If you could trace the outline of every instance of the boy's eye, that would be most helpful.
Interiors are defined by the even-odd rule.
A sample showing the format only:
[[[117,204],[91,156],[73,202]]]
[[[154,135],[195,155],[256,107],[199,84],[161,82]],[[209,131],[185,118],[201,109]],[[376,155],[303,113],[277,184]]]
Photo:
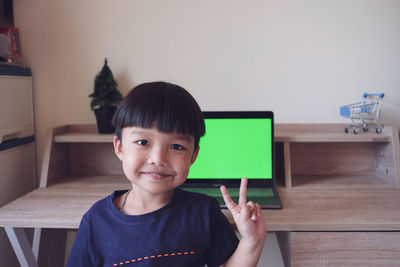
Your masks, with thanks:
[[[138,145],[142,146],[146,146],[150,143],[146,140],[140,140],[136,142]]]
[[[176,150],[184,150],[185,149],[182,145],[176,144],[172,144],[171,147],[171,149]]]

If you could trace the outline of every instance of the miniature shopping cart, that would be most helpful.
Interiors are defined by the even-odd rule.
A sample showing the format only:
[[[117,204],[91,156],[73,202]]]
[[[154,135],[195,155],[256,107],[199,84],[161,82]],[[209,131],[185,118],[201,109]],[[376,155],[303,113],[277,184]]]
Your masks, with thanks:
[[[370,94],[364,93],[362,101],[352,104],[347,105],[340,108],[340,115],[347,118],[351,119],[352,123],[349,127],[345,127],[345,131],[347,134],[352,127],[354,134],[358,134],[359,131],[358,126],[362,126],[364,132],[368,131],[368,122],[376,122],[376,133],[382,133],[381,114],[380,105],[383,98],[385,94]]]

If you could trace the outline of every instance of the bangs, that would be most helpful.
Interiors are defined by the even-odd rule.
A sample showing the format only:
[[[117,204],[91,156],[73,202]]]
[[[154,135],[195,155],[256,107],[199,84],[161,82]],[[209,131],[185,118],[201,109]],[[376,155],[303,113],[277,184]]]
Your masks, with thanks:
[[[160,98],[150,103],[143,102],[139,103],[135,103],[134,107],[123,115],[123,120],[124,122],[121,126],[121,128],[134,126],[135,127],[147,128],[156,127],[160,132],[167,133],[171,133],[176,132],[182,134],[188,134],[193,135],[200,129],[196,129],[198,124],[193,118],[192,112],[187,112],[193,107],[184,107],[184,103],[175,97],[168,99],[166,98],[162,99]]]
[[[126,127],[136,127],[147,128],[156,127],[160,132],[167,133],[175,133],[194,136],[197,140],[204,135],[205,128],[204,121],[201,111],[197,103],[191,95],[184,89],[176,85],[162,82],[150,83],[140,85],[131,91],[125,100],[117,110],[113,122],[116,129],[116,136],[120,138],[118,131]]]

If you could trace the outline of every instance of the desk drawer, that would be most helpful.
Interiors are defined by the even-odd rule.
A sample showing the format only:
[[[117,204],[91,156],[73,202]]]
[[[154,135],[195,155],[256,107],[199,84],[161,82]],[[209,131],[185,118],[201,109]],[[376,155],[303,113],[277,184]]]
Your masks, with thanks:
[[[35,144],[32,142],[6,150],[0,151],[0,207],[34,189],[35,183]]]
[[[290,252],[291,266],[388,266],[400,266],[400,232],[292,232],[290,238]]]

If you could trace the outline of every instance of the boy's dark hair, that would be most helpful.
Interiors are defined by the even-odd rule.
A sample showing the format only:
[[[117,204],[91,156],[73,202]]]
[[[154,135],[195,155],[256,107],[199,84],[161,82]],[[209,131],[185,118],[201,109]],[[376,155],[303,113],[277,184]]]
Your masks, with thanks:
[[[113,119],[113,125],[115,128],[115,134],[121,142],[122,129],[126,127],[133,127],[149,128],[154,125],[160,132],[167,133],[177,132],[177,133],[190,135],[194,137],[194,150],[198,148],[200,137],[204,135],[205,131],[205,126],[203,117],[199,106],[193,96],[183,88],[177,85],[165,82],[151,82],[141,84],[133,88],[117,109]]]

